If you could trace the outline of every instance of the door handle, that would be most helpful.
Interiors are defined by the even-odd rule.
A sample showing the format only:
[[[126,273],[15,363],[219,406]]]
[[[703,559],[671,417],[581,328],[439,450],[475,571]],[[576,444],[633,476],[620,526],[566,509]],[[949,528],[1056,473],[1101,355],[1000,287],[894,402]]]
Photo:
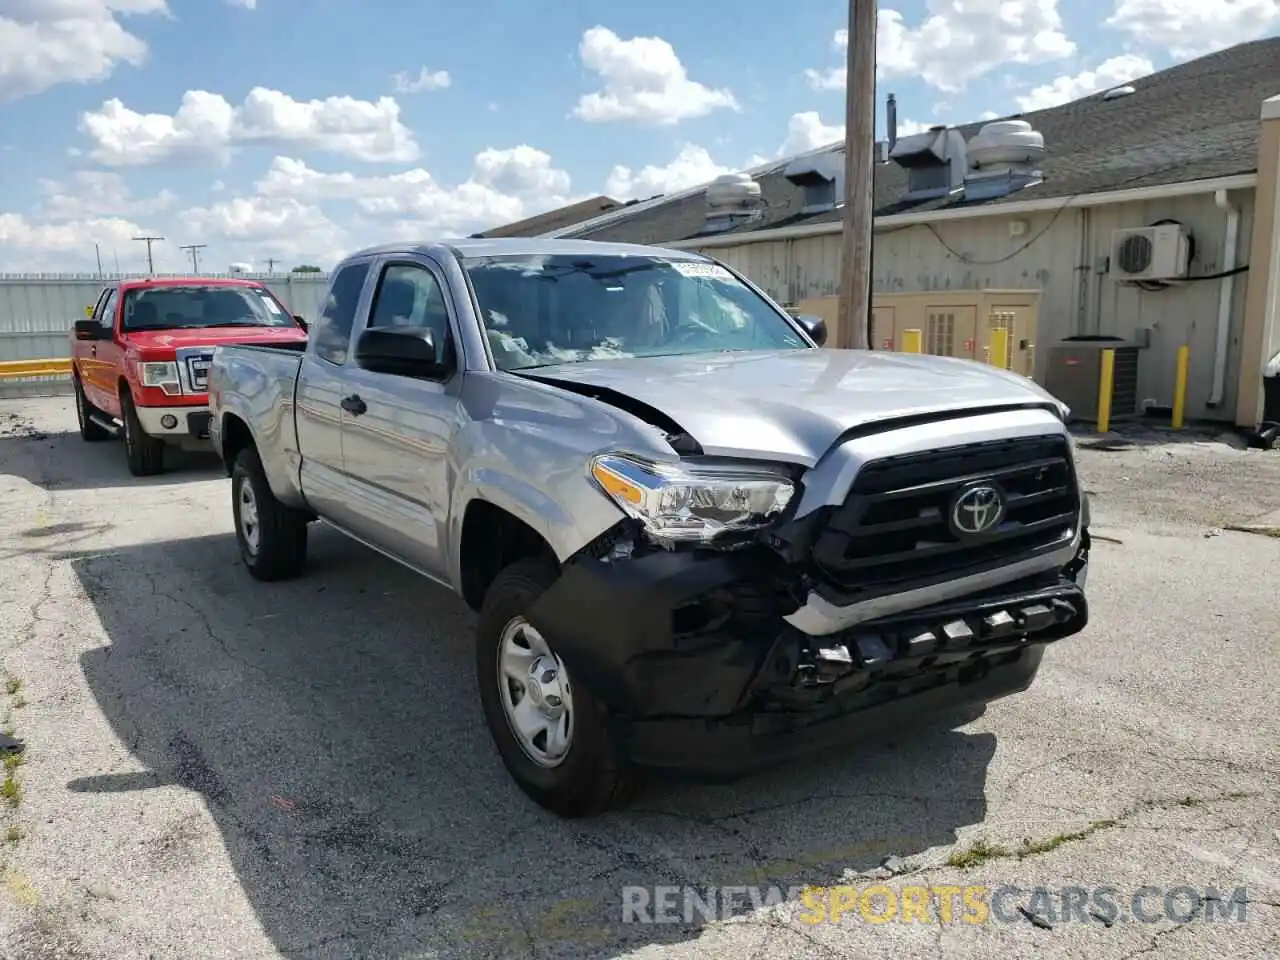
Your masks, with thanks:
[[[361,415],[367,411],[367,405],[356,393],[342,399],[340,404],[343,410],[355,416]]]

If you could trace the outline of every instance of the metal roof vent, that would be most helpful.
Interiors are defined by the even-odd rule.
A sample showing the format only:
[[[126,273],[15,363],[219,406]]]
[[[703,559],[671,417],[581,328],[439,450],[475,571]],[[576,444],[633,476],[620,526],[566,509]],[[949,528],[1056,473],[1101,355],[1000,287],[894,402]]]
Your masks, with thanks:
[[[785,179],[804,190],[804,198],[800,213],[811,214],[831,210],[844,199],[844,152],[828,151],[798,157],[788,163],[784,171]]]
[[[1102,99],[1109,101],[1127,96],[1136,93],[1136,88],[1130,84],[1126,84],[1107,90],[1103,95]]]
[[[730,173],[718,177],[707,187],[705,197],[707,206],[706,221],[701,233],[720,232],[731,229],[739,224],[759,219],[762,215],[764,205],[760,186],[748,173]]]
[[[1011,119],[988,123],[968,142],[967,150],[969,170],[964,181],[965,200],[987,200],[1007,195],[1029,186],[1042,182],[1043,176],[1039,168],[1045,154],[1044,137],[1025,120]]]
[[[907,199],[922,200],[944,197],[963,188],[965,174],[968,169],[967,148],[963,137],[957,129],[936,125],[927,132],[897,138],[889,152],[890,158],[906,171],[908,176]]]

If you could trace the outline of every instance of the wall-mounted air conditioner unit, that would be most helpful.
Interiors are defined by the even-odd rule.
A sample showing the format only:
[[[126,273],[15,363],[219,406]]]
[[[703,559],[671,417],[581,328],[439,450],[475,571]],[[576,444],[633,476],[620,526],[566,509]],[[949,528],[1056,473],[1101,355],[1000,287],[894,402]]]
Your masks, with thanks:
[[[1112,235],[1110,273],[1117,282],[1167,281],[1183,279],[1187,276],[1190,258],[1190,239],[1186,228],[1180,224],[1163,224],[1149,227],[1115,230]]]

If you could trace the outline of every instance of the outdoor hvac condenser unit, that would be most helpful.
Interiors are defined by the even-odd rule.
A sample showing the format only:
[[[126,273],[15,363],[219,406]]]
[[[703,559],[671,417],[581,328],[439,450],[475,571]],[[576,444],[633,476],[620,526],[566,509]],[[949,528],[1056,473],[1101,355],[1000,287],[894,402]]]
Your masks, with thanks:
[[[1101,383],[1102,354],[1107,348],[1115,351],[1112,394],[1111,416],[1113,420],[1139,416],[1137,386],[1139,347],[1116,338],[1068,339],[1050,346],[1047,362],[1045,389],[1071,408],[1071,420],[1097,421],[1099,388]]]

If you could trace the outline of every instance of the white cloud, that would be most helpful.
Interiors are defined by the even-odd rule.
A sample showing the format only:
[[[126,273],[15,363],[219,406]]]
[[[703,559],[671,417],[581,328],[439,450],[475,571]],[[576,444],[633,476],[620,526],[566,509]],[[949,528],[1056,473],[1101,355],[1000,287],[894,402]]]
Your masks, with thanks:
[[[426,66],[422,66],[416,77],[404,72],[395,73],[392,78],[396,93],[411,94],[448,88],[452,85],[452,78],[448,71],[444,70],[431,71]]]
[[[91,158],[107,166],[138,166],[180,162],[227,161],[233,148],[254,145],[321,150],[372,162],[403,162],[415,160],[420,152],[411,132],[400,120],[400,106],[390,96],[367,102],[342,95],[321,100],[298,101],[279,91],[256,87],[236,107],[220,95],[204,91],[187,91],[176,114],[142,114],[128,108],[118,99],[109,99],[97,110],[81,115],[80,130],[92,141]]]
[[[710,181],[723,174],[733,172],[733,168],[722,166],[715,161],[704,147],[686,143],[672,162],[664,166],[648,165],[637,171],[621,165],[615,166],[607,177],[604,190],[607,195],[619,199],[646,198],[659,194],[667,194],[694,187]]]
[[[308,204],[342,201],[353,202],[366,216],[414,221],[418,234],[464,234],[508,223],[573,202],[569,174],[553,166],[550,156],[525,144],[505,150],[489,148],[476,155],[469,179],[452,187],[443,184],[421,167],[385,176],[362,176],[348,172],[321,172],[296,159],[278,156],[255,186],[258,196],[271,200],[288,199]]]
[[[808,111],[793,114],[789,120],[786,138],[778,150],[779,156],[791,156],[827,146],[845,138],[845,128],[843,124],[835,125],[824,124],[817,111]]]
[[[44,198],[37,208],[40,218],[54,221],[67,221],[146,216],[157,214],[171,208],[177,200],[176,195],[165,188],[152,198],[134,198],[120,174],[103,171],[78,171],[68,181],[38,180],[37,184]]]
[[[257,9],[257,0],[226,0],[226,2],[229,6],[236,7],[251,11]]]
[[[0,3],[0,102],[34,94],[59,84],[97,82],[109,77],[119,63],[140,66],[147,59],[147,44],[124,28],[119,16],[169,13],[165,0],[5,0]]]
[[[587,122],[636,121],[666,125],[703,116],[720,109],[741,110],[740,105],[730,90],[711,88],[691,79],[670,43],[658,37],[635,37],[626,41],[604,26],[595,26],[584,32],[579,47],[579,54],[584,66],[598,74],[602,81],[602,89],[582,96],[572,115]]]
[[[845,128],[844,124],[830,125],[823,122],[816,110],[793,114],[788,124],[787,136],[777,154],[781,157],[792,156],[831,145],[845,138]],[[908,119],[898,119],[897,135],[903,137],[926,131],[936,124],[919,122]]]
[[[288,198],[236,197],[227,201],[185,210],[180,216],[183,226],[190,235],[217,242],[219,251],[232,251],[238,257],[256,260],[270,256],[278,259],[321,260],[329,264],[351,250],[346,230],[331,220],[318,206]]]
[[[1280,25],[1280,3],[1275,0],[1116,0],[1114,12],[1106,21],[1107,25],[1123,30],[1144,46],[1164,49],[1177,58],[1188,58],[1273,34]]]
[[[950,93],[963,91],[970,82],[1001,65],[1051,62],[1073,55],[1076,45],[1065,35],[1056,0],[927,0],[927,15],[917,27],[907,26],[901,13],[892,9],[879,10],[877,25],[877,74],[882,77],[917,76],[934,88]],[[818,90],[845,89],[846,80],[844,63],[825,70],[806,70],[811,85]],[[837,30],[832,45],[843,56],[847,55],[848,30]],[[1155,3],[1160,0],[1136,0]]]
[[[0,249],[13,251],[0,259],[0,271],[16,272],[22,270],[55,272],[60,264],[75,262],[86,268],[95,261],[95,242],[104,251],[126,250],[134,246],[132,238],[146,232],[142,226],[126,219],[109,217],[65,222],[37,221],[20,214],[0,213]]]
[[[1152,62],[1144,57],[1132,54],[1124,54],[1102,62],[1095,70],[1087,70],[1073,76],[1060,76],[1047,84],[1035,87],[1027,94],[1016,98],[1019,109],[1030,112],[1057,106],[1150,74],[1155,68]]]

